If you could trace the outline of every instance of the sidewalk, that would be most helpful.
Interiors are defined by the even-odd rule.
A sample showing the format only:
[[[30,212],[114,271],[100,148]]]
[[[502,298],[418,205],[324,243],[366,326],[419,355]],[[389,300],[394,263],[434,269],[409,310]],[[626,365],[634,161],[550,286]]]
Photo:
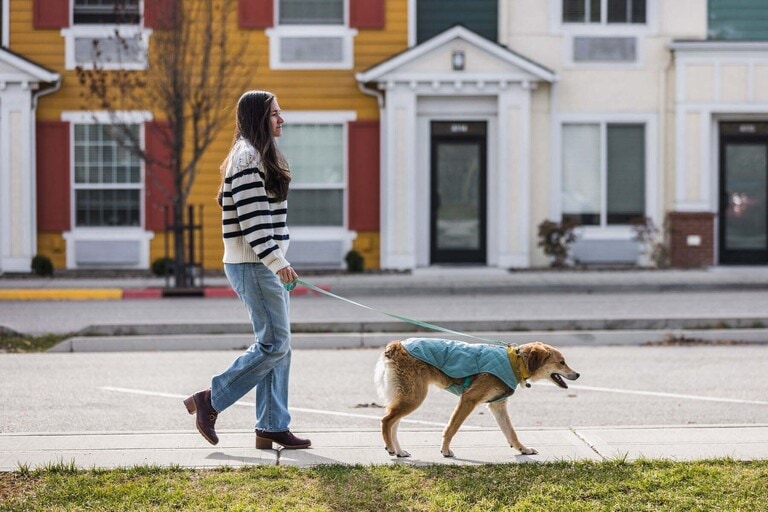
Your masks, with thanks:
[[[768,265],[743,267],[715,267],[703,269],[635,270],[531,270],[510,271],[483,267],[434,267],[415,270],[407,273],[317,274],[307,273],[302,279],[339,295],[350,296],[361,295],[372,296],[448,294],[558,293],[563,292],[647,292],[705,290],[768,290]],[[0,300],[103,300],[160,298],[165,284],[165,279],[148,277],[119,278],[113,277],[55,277],[49,278],[0,276]],[[209,297],[234,297],[224,276],[204,278],[204,296]],[[299,287],[293,292],[297,295],[315,292]]]
[[[503,436],[497,429],[461,429],[451,444],[456,458],[445,458],[440,453],[441,432],[437,430],[400,430],[400,442],[412,457],[399,459],[388,455],[383,448],[380,432],[372,430],[299,432],[312,439],[313,447],[307,450],[258,450],[254,448],[254,433],[242,431],[221,431],[221,443],[214,447],[205,442],[197,432],[145,432],[26,434],[0,434],[0,471],[14,471],[25,465],[32,469],[58,463],[73,464],[82,469],[128,467],[138,465],[179,466],[186,468],[211,468],[224,466],[277,465],[308,467],[324,464],[369,465],[400,463],[417,465],[436,464],[459,464],[463,465],[591,460],[634,459],[645,458],[681,461],[727,457],[742,460],[768,459],[768,425],[693,426],[581,427],[566,429],[518,429],[519,436],[527,446],[537,449],[540,454],[526,456],[507,446]]]

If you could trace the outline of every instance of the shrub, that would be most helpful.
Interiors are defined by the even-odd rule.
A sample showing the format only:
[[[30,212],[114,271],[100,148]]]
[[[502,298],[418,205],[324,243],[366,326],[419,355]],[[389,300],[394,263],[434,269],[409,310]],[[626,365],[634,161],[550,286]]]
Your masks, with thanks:
[[[658,229],[649,217],[639,217],[641,218],[632,219],[631,223],[634,234],[634,240],[638,242],[641,246],[641,264],[649,265],[658,268],[663,268],[669,265],[669,251],[667,245],[664,240],[665,238],[663,230]]]
[[[34,274],[41,276],[51,276],[53,273],[53,266],[51,260],[47,256],[41,255],[35,255],[31,262],[31,269]]]
[[[162,257],[154,260],[151,266],[151,270],[154,275],[159,276],[165,276],[167,272],[172,274],[173,264],[173,260],[169,258]]]
[[[360,253],[355,250],[351,250],[345,255],[345,260],[347,267],[348,272],[362,272],[364,269],[364,258]]]
[[[544,253],[552,259],[551,265],[554,267],[564,267],[568,265],[567,261],[570,247],[577,237],[574,231],[578,224],[572,221],[567,221],[559,223],[547,220],[545,220],[538,225],[538,235],[539,239],[538,246],[542,248]]]

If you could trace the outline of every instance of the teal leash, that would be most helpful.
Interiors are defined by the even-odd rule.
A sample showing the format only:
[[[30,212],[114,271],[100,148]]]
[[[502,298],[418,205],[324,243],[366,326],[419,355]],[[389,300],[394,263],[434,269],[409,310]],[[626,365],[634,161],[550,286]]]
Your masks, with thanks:
[[[330,292],[305,281],[299,279],[293,282],[285,284],[286,290],[291,291],[299,284],[311,290],[321,294],[361,308],[385,315],[409,324],[445,333],[471,338],[488,343],[506,346],[510,346],[510,344],[499,341],[481,337],[466,333],[446,328],[441,326],[376,309]]]

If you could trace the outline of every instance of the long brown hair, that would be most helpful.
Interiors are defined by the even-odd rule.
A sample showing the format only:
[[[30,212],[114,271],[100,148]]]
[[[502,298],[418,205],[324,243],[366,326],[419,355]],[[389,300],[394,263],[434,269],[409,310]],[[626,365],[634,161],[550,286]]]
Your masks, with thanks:
[[[262,169],[265,176],[265,189],[280,201],[287,198],[291,176],[290,170],[286,161],[281,153],[271,132],[271,109],[275,95],[266,91],[253,90],[245,93],[239,99],[236,110],[234,142],[241,138],[249,142],[259,153]],[[218,200],[220,205],[226,171],[231,155],[228,155],[227,159],[222,163],[221,170],[222,179],[219,191]]]

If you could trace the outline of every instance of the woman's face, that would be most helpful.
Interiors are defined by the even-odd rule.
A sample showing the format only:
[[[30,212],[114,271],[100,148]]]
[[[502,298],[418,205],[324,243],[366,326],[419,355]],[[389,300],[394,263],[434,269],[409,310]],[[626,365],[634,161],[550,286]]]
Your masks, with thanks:
[[[270,125],[271,135],[274,137],[280,137],[282,133],[282,126],[284,122],[283,118],[281,116],[281,111],[278,103],[276,97],[272,102],[271,106],[270,115]]]

